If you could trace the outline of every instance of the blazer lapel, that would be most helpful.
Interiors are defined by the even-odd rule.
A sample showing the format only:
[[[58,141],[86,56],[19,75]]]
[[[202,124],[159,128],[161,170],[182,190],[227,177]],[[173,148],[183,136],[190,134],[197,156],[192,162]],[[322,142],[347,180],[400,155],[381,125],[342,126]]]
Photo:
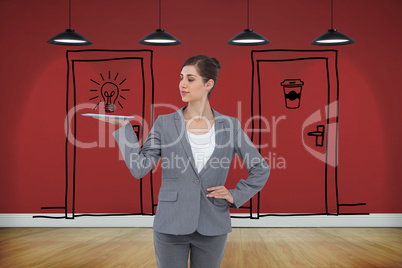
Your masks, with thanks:
[[[223,119],[221,114],[213,109],[212,110],[214,114],[215,120],[214,126],[215,124],[215,145],[216,145],[213,152],[211,156],[200,172],[199,174],[200,178],[206,171],[210,166],[210,160],[214,158],[218,158],[219,155],[222,150],[222,145],[223,137],[226,133],[223,131],[224,125],[224,119]]]
[[[215,122],[215,143],[216,145],[213,152],[211,156],[200,172],[198,173],[193,156],[191,146],[189,142],[183,115],[183,111],[186,105],[176,112],[175,117],[175,123],[178,134],[181,143],[187,156],[190,160],[191,165],[193,169],[197,176],[201,177],[204,172],[209,168],[211,159],[213,158],[217,158],[222,150],[222,145],[223,137],[226,133],[223,131],[224,125],[224,120],[222,115],[218,112],[211,108],[214,114]]]
[[[198,173],[193,156],[191,146],[189,142],[187,133],[184,119],[183,114],[184,107],[181,108],[181,109],[176,112],[175,117],[175,123],[178,134],[178,137],[180,137],[180,141],[189,160],[194,171],[197,175],[198,177]]]

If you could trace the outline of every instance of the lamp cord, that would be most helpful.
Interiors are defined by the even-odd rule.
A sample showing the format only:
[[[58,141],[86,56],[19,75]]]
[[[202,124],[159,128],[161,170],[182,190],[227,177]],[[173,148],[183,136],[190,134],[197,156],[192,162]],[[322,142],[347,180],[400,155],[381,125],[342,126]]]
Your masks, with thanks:
[[[71,29],[71,0],[69,0],[69,29]]]
[[[247,0],[247,29],[250,29],[249,24],[249,0]]]
[[[161,29],[161,0],[159,0],[159,29]]]
[[[331,0],[331,29],[333,29],[333,0]]]

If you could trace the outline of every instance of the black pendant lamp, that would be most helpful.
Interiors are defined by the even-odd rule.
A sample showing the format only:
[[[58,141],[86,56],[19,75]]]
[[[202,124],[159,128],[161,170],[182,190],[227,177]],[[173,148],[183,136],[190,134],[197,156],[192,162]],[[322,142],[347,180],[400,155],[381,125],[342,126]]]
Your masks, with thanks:
[[[316,38],[310,43],[311,45],[322,46],[335,46],[351,44],[355,43],[355,41],[346,35],[340,32],[333,28],[333,0],[331,0],[331,29],[330,29]]]
[[[155,31],[141,39],[138,43],[141,44],[145,45],[162,46],[171,46],[178,45],[182,44],[182,42],[174,36],[163,29],[161,27],[161,0],[159,0],[159,28],[155,30]]]
[[[247,29],[246,29],[242,32],[236,35],[227,42],[227,44],[231,45],[244,46],[252,46],[269,44],[271,42],[263,36],[253,31],[249,26],[249,0],[247,0]]]
[[[76,30],[71,29],[71,0],[69,0],[69,28],[67,29],[63,32],[59,34],[58,34],[47,41],[48,43],[56,45],[75,46],[84,46],[94,44],[82,35],[76,32],[74,31]]]

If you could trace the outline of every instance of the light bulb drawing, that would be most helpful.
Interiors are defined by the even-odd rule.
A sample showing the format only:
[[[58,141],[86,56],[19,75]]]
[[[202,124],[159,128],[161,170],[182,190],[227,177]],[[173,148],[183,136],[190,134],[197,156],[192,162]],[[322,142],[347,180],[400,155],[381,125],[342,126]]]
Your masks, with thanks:
[[[103,98],[105,106],[105,111],[108,112],[114,112],[115,108],[115,105],[114,105],[117,99],[119,94],[119,90],[116,84],[115,84],[111,82],[107,82],[103,84],[101,88],[101,95]]]
[[[104,109],[106,113],[114,112],[116,108],[115,104],[118,103],[121,108],[124,107],[118,99],[126,100],[126,98],[120,94],[124,91],[131,91],[127,88],[120,89],[119,87],[128,79],[124,78],[118,85],[116,81],[120,73],[116,73],[114,79],[111,79],[111,71],[108,72],[108,77],[105,79],[104,75],[100,74],[102,80],[101,84],[93,79],[89,80],[101,88],[95,89],[90,89],[91,92],[99,92],[99,95],[91,98],[88,100],[93,100],[102,97],[102,100],[99,100],[94,109],[95,110],[103,100],[104,105]]]

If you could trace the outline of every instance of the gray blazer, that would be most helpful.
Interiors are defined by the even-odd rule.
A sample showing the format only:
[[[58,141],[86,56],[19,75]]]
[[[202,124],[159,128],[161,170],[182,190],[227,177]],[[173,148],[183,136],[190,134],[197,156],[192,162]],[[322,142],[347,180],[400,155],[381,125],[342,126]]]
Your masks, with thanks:
[[[215,117],[215,141],[216,145],[212,155],[199,174],[193,158],[190,142],[189,143],[183,115],[184,107],[174,113],[158,116],[141,149],[137,138],[130,124],[120,128],[113,133],[121,151],[127,166],[134,177],[138,179],[145,176],[161,158],[162,176],[161,186],[158,198],[158,205],[153,227],[156,232],[171,234],[190,234],[197,231],[201,234],[210,236],[226,234],[231,231],[231,222],[229,210],[229,204],[225,199],[206,198],[207,188],[214,186],[221,186],[225,183],[234,154],[238,154],[243,161],[249,175],[246,180],[241,179],[235,189],[230,190],[234,199],[233,207],[238,208],[246,202],[254,195],[262,189],[268,178],[270,171],[268,164],[262,157],[251,141],[241,128],[240,121],[236,118],[224,115],[212,109]]]

